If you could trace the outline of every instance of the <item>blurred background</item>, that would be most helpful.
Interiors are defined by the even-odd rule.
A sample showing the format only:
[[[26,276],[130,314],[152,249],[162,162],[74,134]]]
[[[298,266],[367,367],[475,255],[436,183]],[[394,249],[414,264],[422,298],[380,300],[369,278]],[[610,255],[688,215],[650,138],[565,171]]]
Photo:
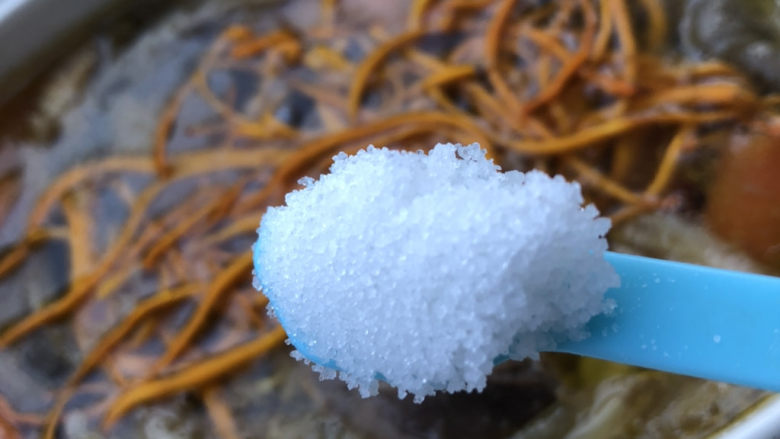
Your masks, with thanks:
[[[581,182],[586,198],[614,221],[609,239],[612,250],[774,275],[780,273],[780,99],[780,7],[772,0],[401,0],[236,0],[126,1],[0,0],[0,437],[235,438],[529,438],[727,437],[729,428],[778,402],[766,392],[559,354],[497,367],[484,393],[440,395],[419,404],[397,398],[392,388],[366,401],[339,382],[321,381],[309,367],[290,358],[283,332],[265,312],[265,298],[252,288],[249,247],[266,206],[281,204],[300,177],[325,172],[333,155],[372,144],[414,150],[427,148],[440,141],[479,142],[504,169],[540,169]]]

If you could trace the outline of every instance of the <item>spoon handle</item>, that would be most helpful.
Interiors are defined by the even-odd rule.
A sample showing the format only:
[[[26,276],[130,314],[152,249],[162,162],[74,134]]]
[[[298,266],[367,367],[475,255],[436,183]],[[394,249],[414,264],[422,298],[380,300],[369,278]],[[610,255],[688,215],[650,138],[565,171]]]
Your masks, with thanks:
[[[615,268],[621,279],[621,286],[608,291],[606,296],[614,300],[617,306],[611,314],[594,317],[587,326],[592,336],[584,340],[562,343],[555,350],[675,373],[780,392],[780,278],[711,268],[688,264],[608,252],[605,257]]]

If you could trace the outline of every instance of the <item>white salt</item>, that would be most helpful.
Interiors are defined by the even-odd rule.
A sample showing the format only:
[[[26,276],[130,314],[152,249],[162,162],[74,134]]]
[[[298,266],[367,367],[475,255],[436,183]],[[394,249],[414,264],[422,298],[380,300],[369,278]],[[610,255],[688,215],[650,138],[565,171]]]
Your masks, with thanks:
[[[321,363],[314,367],[327,379],[337,376],[366,396],[376,394],[379,378],[398,388],[400,398],[411,392],[417,402],[437,391],[482,390],[497,357],[525,358],[551,347],[555,337],[583,337],[582,327],[591,317],[606,310],[603,292],[619,283],[617,275],[602,256],[607,247],[604,236],[611,224],[592,205],[584,206],[579,185],[539,172],[501,172],[477,145],[439,144],[426,155],[369,147],[353,156],[337,155],[328,175],[302,181],[304,188],[287,194],[285,206],[269,208],[262,221],[254,248],[255,284],[270,298],[269,310],[279,318],[297,350],[292,356]]]

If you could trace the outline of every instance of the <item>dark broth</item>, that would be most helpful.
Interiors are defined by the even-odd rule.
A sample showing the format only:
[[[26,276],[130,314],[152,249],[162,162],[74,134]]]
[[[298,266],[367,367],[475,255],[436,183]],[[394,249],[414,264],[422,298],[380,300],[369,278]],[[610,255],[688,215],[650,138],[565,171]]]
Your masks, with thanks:
[[[116,55],[86,48],[74,56],[72,66],[44,87],[36,110],[24,116],[30,125],[56,123],[58,133],[49,141],[47,129],[20,145],[17,138],[0,146],[0,285],[4,300],[0,316],[0,431],[10,437],[36,437],[44,431],[72,438],[109,432],[116,437],[481,437],[626,437],[700,437],[719,429],[765,396],[763,392],[563,355],[499,366],[482,394],[442,394],[417,405],[384,388],[379,397],[363,400],[340,382],[320,382],[310,368],[289,358],[282,331],[264,311],[265,299],[250,286],[251,264],[247,252],[265,207],[278,204],[301,176],[324,173],[332,155],[373,144],[421,150],[441,141],[480,142],[505,169],[537,168],[581,181],[587,197],[616,223],[610,244],[619,250],[754,271],[771,270],[718,240],[701,226],[712,179],[734,174],[716,165],[736,134],[774,138],[773,97],[756,93],[746,75],[724,62],[683,60],[668,41],[664,4],[651,0],[630,6],[618,1],[513,2],[509,1],[345,2],[207,3],[170,12]]]

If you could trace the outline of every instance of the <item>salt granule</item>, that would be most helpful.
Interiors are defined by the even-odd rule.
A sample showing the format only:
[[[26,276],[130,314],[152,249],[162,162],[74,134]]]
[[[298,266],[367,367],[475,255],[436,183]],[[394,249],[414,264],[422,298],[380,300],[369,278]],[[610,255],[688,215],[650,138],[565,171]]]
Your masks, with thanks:
[[[520,359],[537,356],[539,350],[550,348],[558,337],[586,337],[581,328],[591,317],[607,310],[604,291],[619,284],[618,276],[603,257],[610,222],[591,205],[584,206],[579,185],[539,172],[501,172],[477,145],[439,144],[427,154],[368,147],[353,156],[337,154],[328,174],[302,180],[303,188],[287,194],[285,206],[269,208],[258,230],[259,239],[254,246],[255,283],[270,300],[269,311],[280,320],[297,351],[292,356],[317,363],[314,368],[325,378],[339,377],[366,397],[377,393],[378,378],[398,388],[399,398],[411,393],[417,403],[437,391],[482,390],[497,357]]]

